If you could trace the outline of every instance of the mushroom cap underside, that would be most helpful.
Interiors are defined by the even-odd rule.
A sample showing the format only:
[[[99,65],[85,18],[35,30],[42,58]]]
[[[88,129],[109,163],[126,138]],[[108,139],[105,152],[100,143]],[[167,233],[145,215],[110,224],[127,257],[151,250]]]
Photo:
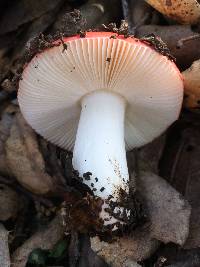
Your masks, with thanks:
[[[125,117],[125,142],[127,150],[144,145],[152,140],[159,135],[173,122],[177,119],[181,108],[183,95],[183,83],[181,75],[175,64],[166,57],[160,54],[146,44],[141,42],[137,39],[131,37],[127,38],[113,33],[103,32],[87,32],[85,39],[78,36],[64,38],[64,42],[68,46],[64,48],[62,43],[46,50],[36,55],[24,69],[22,75],[22,79],[19,83],[18,99],[21,110],[28,123],[41,135],[46,139],[59,146],[69,150],[73,150],[81,109],[80,101],[84,96],[97,90],[107,90],[125,97],[127,103]]]

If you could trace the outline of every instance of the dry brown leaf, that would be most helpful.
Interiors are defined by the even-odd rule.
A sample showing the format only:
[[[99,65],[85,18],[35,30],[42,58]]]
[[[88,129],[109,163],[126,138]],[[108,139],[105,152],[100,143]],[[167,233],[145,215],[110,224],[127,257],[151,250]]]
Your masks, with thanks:
[[[195,0],[147,0],[145,1],[154,7],[154,8],[163,14],[176,21],[177,21],[182,24],[194,24],[198,22],[200,18],[200,4]]]
[[[179,193],[162,178],[152,173],[148,172],[141,172],[138,183],[138,189],[143,197],[147,206],[147,211],[148,211],[151,224],[150,229],[150,233],[151,237],[161,241],[165,243],[172,242],[180,245],[184,244],[188,236],[189,230],[189,222],[191,210],[190,206],[187,201],[183,198],[181,194]]]
[[[19,183],[32,192],[36,194],[46,194],[54,192],[53,178],[48,175],[45,171],[45,163],[39,150],[36,135],[32,129],[28,126],[20,113],[16,114],[16,119],[11,128],[10,135],[6,142],[5,148],[6,152],[7,162],[11,172],[15,176]]]
[[[128,259],[132,260],[139,261],[143,260],[147,258],[157,249],[159,245],[159,241],[151,238],[148,229],[143,228],[136,231],[131,235],[118,238],[113,243],[109,243],[102,241],[97,237],[91,238],[91,246],[93,250],[109,264],[114,267],[122,267]]]
[[[194,109],[195,108],[200,108],[200,60],[196,60],[198,61],[194,61],[190,68],[189,68],[183,72],[182,73],[184,80],[184,87],[185,93],[184,106],[188,108]]]

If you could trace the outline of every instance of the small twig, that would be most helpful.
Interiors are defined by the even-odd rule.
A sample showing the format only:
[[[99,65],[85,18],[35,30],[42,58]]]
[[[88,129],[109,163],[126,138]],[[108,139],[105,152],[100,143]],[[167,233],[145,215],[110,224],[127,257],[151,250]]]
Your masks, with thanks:
[[[195,34],[197,35],[193,35],[185,38],[182,38],[178,41],[176,46],[178,49],[182,47],[184,44],[186,42],[198,39],[200,38],[200,34]]]

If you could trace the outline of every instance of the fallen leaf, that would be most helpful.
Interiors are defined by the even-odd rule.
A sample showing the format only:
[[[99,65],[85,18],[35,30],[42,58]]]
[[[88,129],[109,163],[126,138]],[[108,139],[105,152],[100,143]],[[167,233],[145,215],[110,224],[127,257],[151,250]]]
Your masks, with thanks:
[[[194,24],[198,22],[200,18],[200,5],[198,1],[194,0],[147,0],[145,1],[154,7],[154,8],[163,14],[172,19],[182,24]]]
[[[11,172],[15,176],[19,183],[32,192],[36,194],[46,194],[51,193],[55,191],[54,185],[53,178],[48,175],[45,171],[45,163],[40,152],[37,141],[36,135],[32,129],[28,126],[20,113],[18,113],[14,122],[11,128],[10,135],[6,142],[5,148],[6,152],[7,163]]]
[[[172,242],[180,245],[184,244],[188,236],[189,230],[189,222],[191,210],[190,206],[186,200],[184,200],[183,196],[179,193],[169,184],[165,180],[158,176],[152,173],[148,172],[141,172],[139,178],[138,185],[138,189],[145,201],[149,215],[150,222],[151,224],[150,229],[150,233],[151,237],[156,239],[165,243]]]
[[[116,238],[115,242],[109,243],[105,242],[96,237],[91,238],[91,248],[101,257],[109,264],[114,267],[121,267],[129,260],[140,261],[145,259],[151,256],[156,249],[157,249],[159,245],[159,241],[152,239],[148,230],[149,229],[142,228],[129,235],[125,235],[122,237]]]
[[[198,61],[194,61],[192,65],[188,69],[183,72],[182,73],[184,80],[184,88],[185,92],[184,105],[186,108],[195,109],[196,109],[200,108],[200,60],[196,60]]]

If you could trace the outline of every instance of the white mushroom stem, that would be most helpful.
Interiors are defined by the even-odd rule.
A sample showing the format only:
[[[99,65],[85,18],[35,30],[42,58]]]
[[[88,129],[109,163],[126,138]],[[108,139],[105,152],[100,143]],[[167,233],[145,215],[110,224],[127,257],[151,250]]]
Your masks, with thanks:
[[[82,109],[79,122],[73,154],[73,166],[79,173],[82,178],[84,173],[91,172],[90,180],[84,179],[84,183],[88,185],[95,194],[105,200],[112,196],[112,201],[119,201],[120,189],[122,189],[128,192],[128,182],[129,178],[126,157],[124,134],[124,119],[126,103],[124,98],[117,94],[112,93],[108,91],[99,90],[85,96],[84,97],[81,102]],[[108,205],[104,203],[101,215],[103,219],[107,219],[105,224],[110,224],[117,221],[103,209]]]

